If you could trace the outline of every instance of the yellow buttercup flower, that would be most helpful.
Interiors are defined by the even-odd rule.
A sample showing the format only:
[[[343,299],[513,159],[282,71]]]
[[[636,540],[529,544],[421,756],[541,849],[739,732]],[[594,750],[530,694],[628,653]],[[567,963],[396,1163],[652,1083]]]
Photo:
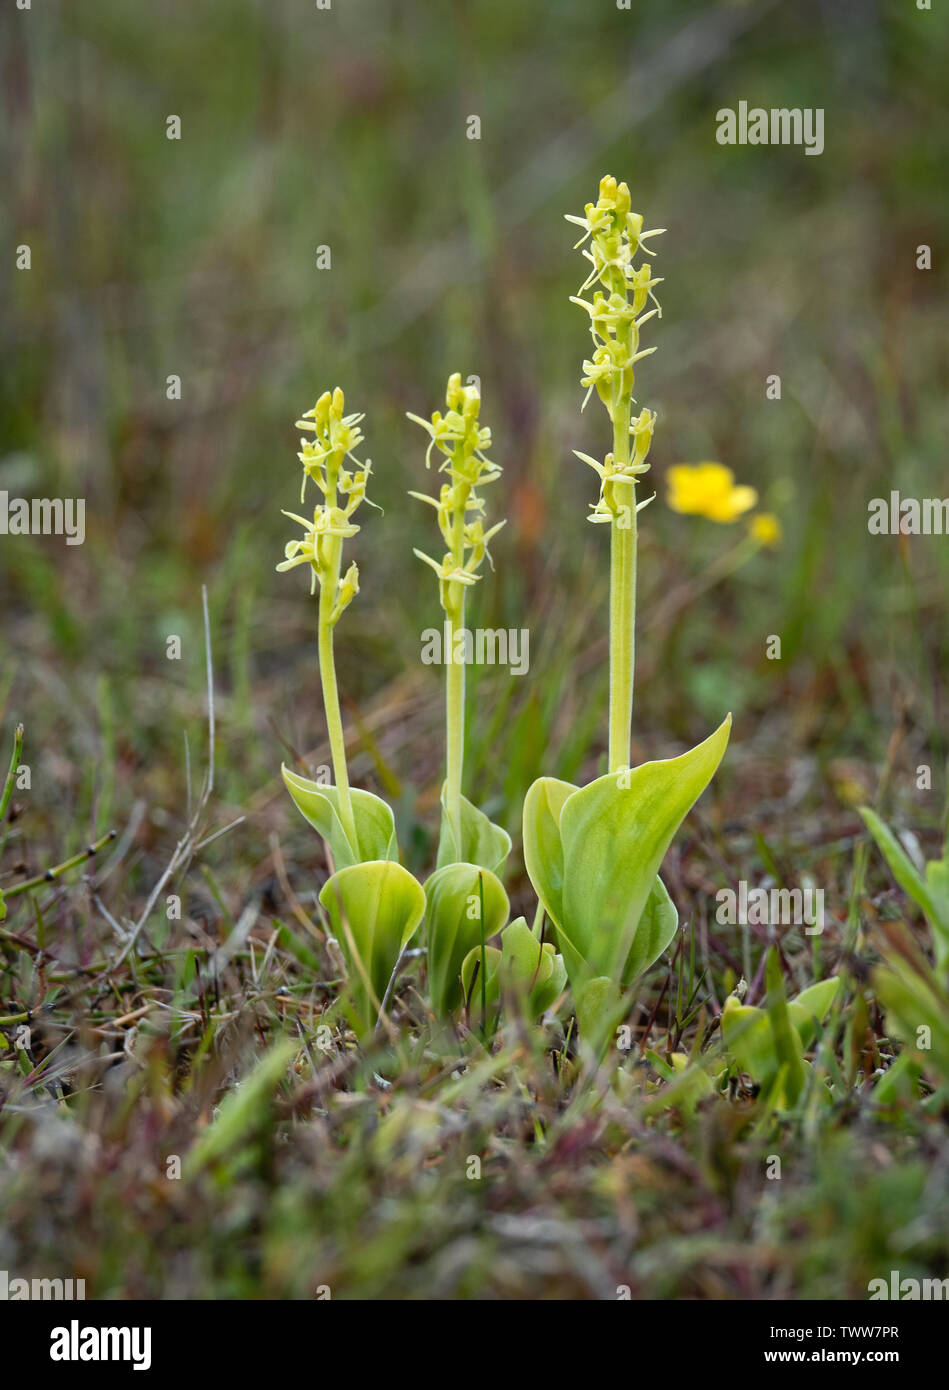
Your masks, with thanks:
[[[782,535],[782,529],[778,517],[772,513],[761,512],[749,520],[749,533],[763,545],[774,549],[781,543]]]
[[[683,464],[672,466],[666,474],[669,489],[667,501],[672,510],[685,514],[699,515],[720,523],[732,523],[756,504],[758,495],[754,488],[744,485],[736,485],[732,470],[718,462],[703,462],[695,465]]]

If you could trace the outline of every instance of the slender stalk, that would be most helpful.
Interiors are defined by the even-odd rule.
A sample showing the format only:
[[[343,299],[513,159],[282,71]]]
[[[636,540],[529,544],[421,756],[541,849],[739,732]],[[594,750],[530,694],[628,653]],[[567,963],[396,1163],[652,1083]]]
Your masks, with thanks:
[[[456,837],[456,850],[461,853],[461,795],[464,754],[466,674],[464,660],[455,661],[456,646],[455,635],[464,630],[466,600],[465,585],[456,582],[444,584],[447,630],[446,675],[446,803],[450,822]],[[470,486],[459,480],[455,485],[457,495],[453,523],[452,547],[453,561],[461,569],[464,563],[464,528]]]
[[[320,586],[318,620],[318,647],[319,667],[335,784],[339,798],[339,808],[341,823],[354,851],[359,850],[347,769],[344,737],[335,668],[333,633],[333,625],[330,621],[340,577],[342,547],[338,537],[326,538],[326,552],[329,563],[329,573]]]
[[[609,771],[615,773],[629,766],[634,681],[637,532],[635,485],[632,479],[615,479],[614,496],[619,509],[611,524],[610,631],[610,692]],[[623,394],[614,414],[614,461],[625,464],[629,457],[629,396]]]
[[[446,607],[447,631],[446,678],[446,802],[449,819],[456,837],[459,853],[461,848],[461,793],[464,752],[465,678],[464,659],[455,660],[455,633],[463,630],[465,621],[465,599],[464,586],[456,584],[445,587],[459,590],[457,601]]]

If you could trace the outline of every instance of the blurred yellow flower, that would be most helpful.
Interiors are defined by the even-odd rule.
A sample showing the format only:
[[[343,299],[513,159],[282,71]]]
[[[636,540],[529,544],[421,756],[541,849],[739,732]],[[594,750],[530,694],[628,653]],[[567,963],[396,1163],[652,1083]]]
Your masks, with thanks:
[[[681,464],[670,467],[666,475],[669,488],[667,499],[668,505],[677,512],[703,516],[719,523],[732,523],[757,503],[757,491],[750,486],[736,485],[732,470],[718,462],[703,462],[695,465]]]
[[[761,512],[749,520],[749,533],[764,546],[775,548],[780,545],[782,537],[781,523],[774,513]]]

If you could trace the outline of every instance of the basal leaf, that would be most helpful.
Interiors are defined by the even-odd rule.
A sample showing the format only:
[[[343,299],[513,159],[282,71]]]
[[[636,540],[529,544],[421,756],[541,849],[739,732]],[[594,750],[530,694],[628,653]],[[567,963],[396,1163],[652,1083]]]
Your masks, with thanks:
[[[437,869],[460,863],[475,864],[496,873],[501,869],[511,849],[511,838],[503,828],[492,823],[488,817],[463,796],[461,800],[461,816],[460,843],[451,822],[445,801],[445,789],[443,785],[441,803],[442,810],[440,838],[436,864]]]
[[[337,788],[323,785],[302,777],[283,766],[282,775],[291,796],[304,817],[320,834],[328,844],[332,853],[334,868],[339,869],[359,863],[380,860],[397,860],[398,854],[394,818],[390,807],[380,798],[365,790],[351,789],[351,798],[358,843],[352,846],[339,817],[339,794]]]
[[[566,799],[578,790],[574,785],[554,778],[544,777],[535,781],[526,795],[523,812],[523,838],[525,865],[533,886],[548,916],[556,926],[562,925],[563,909],[562,901],[564,862],[560,828],[561,813]]]
[[[758,1085],[763,1085],[775,1074],[778,1065],[768,1015],[764,1010],[751,1006],[742,1005],[733,994],[726,999],[722,1012],[721,1021],[723,1038],[726,1048],[743,1072],[751,1076]]]
[[[815,1033],[815,1022],[822,1022],[835,999],[840,985],[840,978],[836,976],[816,983],[807,988],[788,1004],[788,1013],[799,1035],[804,1048],[809,1048]]]
[[[647,763],[623,775],[608,774],[564,799],[559,824],[564,853],[562,924],[566,940],[561,943],[569,972],[575,968],[570,951],[580,953],[590,973],[619,981],[634,946],[636,931],[665,853],[682,820],[709,783],[726,749],[731,722],[730,715],[706,741],[678,758]],[[645,949],[633,959],[640,969],[652,963]]]
[[[480,949],[482,937],[479,879],[483,881],[484,923],[484,941],[488,940],[503,928],[508,919],[509,905],[505,890],[493,872],[475,863],[457,863],[438,868],[425,884],[429,990],[431,1007],[438,1018],[447,1018],[462,1002],[461,967],[467,953],[476,946]]]
[[[787,1003],[777,955],[772,950],[767,963],[768,996],[765,1009],[740,1004],[734,996],[728,996],[722,1014],[722,1032],[726,1048],[744,1072],[749,1074],[780,1109],[794,1104],[803,1089],[807,1074],[803,1053],[813,1039],[816,1022],[823,1019],[833,1003],[840,985],[838,976],[819,982],[802,991],[793,1002]]]
[[[577,1023],[581,1042],[598,1056],[602,1057],[617,1027],[627,1010],[629,1002],[614,979],[606,976],[583,977],[578,983],[576,976],[571,979],[576,1010]]]
[[[496,1018],[499,1006],[500,992],[499,970],[502,952],[497,947],[485,947],[484,954],[485,976],[483,996],[481,974],[482,954],[480,944],[468,952],[462,963],[461,974],[463,998],[467,1005],[472,1029],[479,1029],[483,1026],[482,1011],[482,996],[484,1000],[484,1011],[490,1021]]]
[[[558,998],[566,986],[566,972],[563,961],[550,942],[540,943],[533,935],[522,916],[508,925],[501,935],[502,949],[486,948],[486,1006],[489,1019],[495,1015],[502,995],[519,996],[526,1017],[533,1021],[540,1017]],[[480,945],[469,952],[462,965],[463,988],[473,1021],[481,1019],[481,983],[478,971],[481,954]]]
[[[502,934],[502,957],[500,965],[502,988],[524,993],[527,997],[528,1012],[534,1019],[543,1013],[562,993],[566,980],[566,972],[562,959],[555,951],[553,943],[547,942],[541,944],[533,935],[522,916],[510,924]]]
[[[409,872],[393,860],[376,860],[349,866],[335,873],[324,886],[319,899],[329,915],[334,934],[347,960],[350,991],[361,1036],[371,1034],[394,969],[403,950],[418,928],[425,913],[426,899],[422,888]]]
[[[678,913],[661,878],[656,875],[637,927],[623,973],[623,982],[626,986],[632,983],[661,956],[674,938],[678,927]]]

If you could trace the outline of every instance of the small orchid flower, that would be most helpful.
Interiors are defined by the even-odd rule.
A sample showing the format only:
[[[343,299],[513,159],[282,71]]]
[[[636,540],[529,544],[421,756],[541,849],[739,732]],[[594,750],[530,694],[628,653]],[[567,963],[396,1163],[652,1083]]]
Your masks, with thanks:
[[[362,462],[353,453],[364,440],[359,426],[364,417],[363,413],[345,413],[344,393],[338,388],[323,393],[316,402],[295,424],[313,438],[302,437],[298,457],[303,468],[301,503],[305,498],[307,480],[313,480],[323,500],[315,506],[311,519],[288,511],[282,513],[304,529],[303,537],[288,542],[277,571],[285,571],[307,563],[311,572],[311,594],[319,587],[318,641],[320,673],[339,807],[339,818],[353,854],[357,853],[358,841],[349,784],[334,661],[333,628],[359,591],[359,573],[354,563],[341,578],[343,542],[361,529],[351,518],[363,501],[371,503],[365,494],[372,471],[370,460]],[[347,459],[354,465],[350,469],[343,466]]]

